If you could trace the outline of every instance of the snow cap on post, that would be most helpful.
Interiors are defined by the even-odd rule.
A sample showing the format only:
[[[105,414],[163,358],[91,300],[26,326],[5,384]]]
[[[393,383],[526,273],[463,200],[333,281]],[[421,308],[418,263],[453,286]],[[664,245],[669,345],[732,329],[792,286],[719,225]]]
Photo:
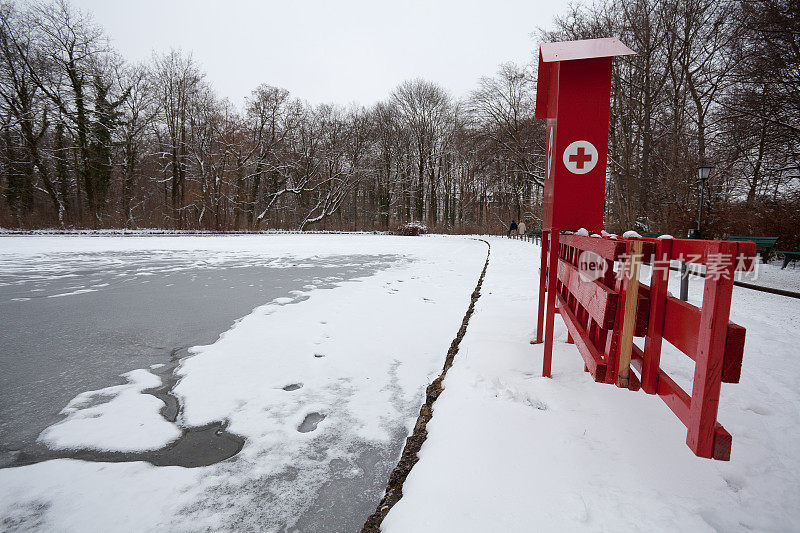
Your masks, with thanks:
[[[557,77],[557,62],[631,55],[637,54],[615,37],[606,38],[548,43],[541,44],[540,48],[537,87],[536,107],[535,116],[540,119],[554,118],[556,114],[554,94],[550,91],[551,85]]]

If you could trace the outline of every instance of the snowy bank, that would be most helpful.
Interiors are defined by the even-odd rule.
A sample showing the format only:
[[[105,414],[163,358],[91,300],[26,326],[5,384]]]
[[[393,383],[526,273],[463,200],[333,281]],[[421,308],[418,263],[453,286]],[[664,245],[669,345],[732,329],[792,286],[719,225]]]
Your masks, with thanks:
[[[698,531],[793,530],[800,528],[800,413],[800,369],[795,362],[800,339],[800,301],[736,287],[731,319],[748,328],[741,384],[723,385],[719,419],[733,435],[732,462],[697,459],[685,445],[686,429],[658,398],[592,382],[575,347],[566,343],[566,328],[559,318],[556,322],[552,379],[541,378],[542,346],[528,344],[535,334],[539,248],[520,241],[492,239],[492,258],[475,312],[428,426],[428,437],[403,488],[404,495],[383,521],[383,532],[434,531],[483,532],[489,531],[660,530]],[[670,372],[690,380],[694,368],[690,359],[666,356],[663,362]],[[701,284],[692,282],[690,297],[700,299]]]

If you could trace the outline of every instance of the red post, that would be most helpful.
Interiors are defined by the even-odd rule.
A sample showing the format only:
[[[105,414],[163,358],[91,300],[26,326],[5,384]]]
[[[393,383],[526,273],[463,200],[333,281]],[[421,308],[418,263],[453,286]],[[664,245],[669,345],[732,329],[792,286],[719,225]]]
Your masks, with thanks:
[[[559,244],[559,231],[555,229],[551,229],[549,233],[550,239],[548,255],[547,298],[545,335],[544,342],[543,369],[543,377],[551,377],[551,368],[553,341],[555,308],[557,296],[557,271]]]
[[[535,341],[531,341],[531,344],[537,344],[543,342],[544,319],[546,286],[547,280],[547,254],[549,238],[549,231],[542,231],[541,243],[540,275],[537,325],[537,332]]]
[[[714,437],[721,385],[728,321],[719,318],[729,316],[731,304],[737,246],[735,242],[717,241],[709,245],[705,283],[698,341],[687,437],[687,444],[697,456],[709,458],[714,456]]]
[[[652,262],[652,269],[650,289],[650,312],[647,335],[645,341],[642,369],[642,389],[648,394],[656,394],[658,389],[658,377],[667,299],[670,267],[670,259],[672,244],[672,239],[657,239],[655,243],[655,249]]]

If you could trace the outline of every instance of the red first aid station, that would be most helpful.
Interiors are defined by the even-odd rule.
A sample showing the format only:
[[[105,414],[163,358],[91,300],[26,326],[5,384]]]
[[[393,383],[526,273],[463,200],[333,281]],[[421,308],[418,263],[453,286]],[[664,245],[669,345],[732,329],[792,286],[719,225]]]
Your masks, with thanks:
[[[602,235],[604,214],[612,65],[613,57],[635,54],[616,38],[541,44],[535,118],[547,120],[546,155],[539,302],[536,339],[532,343],[544,343],[543,375],[550,378],[555,314],[559,313],[568,329],[568,342],[574,344],[595,381],[659,396],[687,428],[686,444],[698,457],[729,460],[732,438],[717,420],[721,384],[739,381],[744,348],[745,329],[729,321],[734,272],[752,269],[756,252],[754,243],[709,240],[630,238]],[[702,304],[695,306],[672,297],[668,290],[670,266],[674,260],[706,266]],[[685,391],[660,367],[661,351],[665,341],[696,362],[691,391]],[[639,281],[639,268],[643,264],[651,266],[649,285]],[[643,350],[633,342],[634,337],[644,337]],[[590,236],[573,233],[582,228],[594,235]],[[587,277],[586,264],[595,267]]]
[[[568,42],[542,44],[540,50],[535,117],[547,120],[547,164],[544,197],[543,229],[576,230],[582,227],[597,233],[602,229],[604,211],[612,58],[635,53],[615,38]]]
[[[558,231],[585,229],[596,232],[602,230],[604,210],[612,61],[614,56],[635,54],[616,38],[541,44],[540,50],[535,117],[539,119],[547,119],[546,179],[544,188],[542,266],[545,262],[544,234],[558,242]],[[537,342],[542,342],[542,313],[544,309],[545,282],[551,295],[547,308],[547,328],[545,342],[544,376],[550,376],[555,298],[555,268],[550,280],[545,281],[543,267],[540,291]],[[550,246],[554,264],[557,246]]]

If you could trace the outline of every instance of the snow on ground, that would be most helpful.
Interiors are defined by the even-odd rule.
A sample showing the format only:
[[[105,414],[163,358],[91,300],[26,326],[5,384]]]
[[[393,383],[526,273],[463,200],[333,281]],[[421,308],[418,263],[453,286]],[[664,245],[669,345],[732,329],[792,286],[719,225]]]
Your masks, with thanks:
[[[146,463],[101,463],[64,459],[0,470],[0,530],[33,529],[66,531],[193,530],[277,530],[301,520],[328,481],[373,475],[363,467],[374,454],[390,448],[397,453],[388,462],[397,461],[400,443],[414,422],[426,386],[440,370],[448,348],[459,327],[486,256],[486,245],[468,238],[415,237],[411,238],[363,235],[272,235],[268,236],[148,237],[2,237],[0,266],[22,260],[40,262],[48,275],[65,275],[58,267],[59,254],[80,250],[95,257],[108,251],[163,254],[167,258],[182,254],[214,260],[241,256],[244,249],[256,260],[299,264],[352,255],[401,256],[384,270],[330,287],[332,279],[256,308],[211,345],[195,347],[178,369],[180,379],[175,390],[183,406],[173,430],[224,420],[228,431],[246,438],[242,452],[228,460],[202,468],[156,467]],[[40,439],[64,446],[82,446],[109,450],[150,449],[162,445],[170,435],[162,426],[150,432],[155,399],[140,392],[156,377],[141,369],[128,375],[131,384],[82,394],[67,406],[67,420],[44,431]],[[362,523],[380,497],[385,476],[366,494],[343,494],[351,505],[361,497],[366,506],[352,523]],[[144,422],[147,432],[132,428]]]
[[[800,292],[800,262],[791,263],[784,269],[780,269],[782,261],[774,261],[769,263],[759,265],[758,271],[756,275],[749,274],[749,276],[742,279],[742,281],[762,286],[788,290],[796,292]]]
[[[478,532],[497,531],[661,531],[791,531],[800,529],[800,370],[796,357],[800,339],[800,300],[735,287],[732,320],[748,328],[741,384],[723,384],[719,420],[734,437],[730,463],[696,458],[685,445],[686,429],[659,398],[592,382],[574,345],[566,344],[566,327],[557,315],[552,379],[541,378],[542,346],[527,343],[535,333],[539,248],[521,241],[493,238],[491,260],[476,309],[428,425],[428,437],[403,488],[404,495],[384,520],[382,530],[391,533],[438,531]],[[669,370],[690,379],[693,363],[684,356],[664,359]],[[701,296],[702,282],[690,283],[690,298],[697,302]],[[669,289],[677,292],[677,274]]]

